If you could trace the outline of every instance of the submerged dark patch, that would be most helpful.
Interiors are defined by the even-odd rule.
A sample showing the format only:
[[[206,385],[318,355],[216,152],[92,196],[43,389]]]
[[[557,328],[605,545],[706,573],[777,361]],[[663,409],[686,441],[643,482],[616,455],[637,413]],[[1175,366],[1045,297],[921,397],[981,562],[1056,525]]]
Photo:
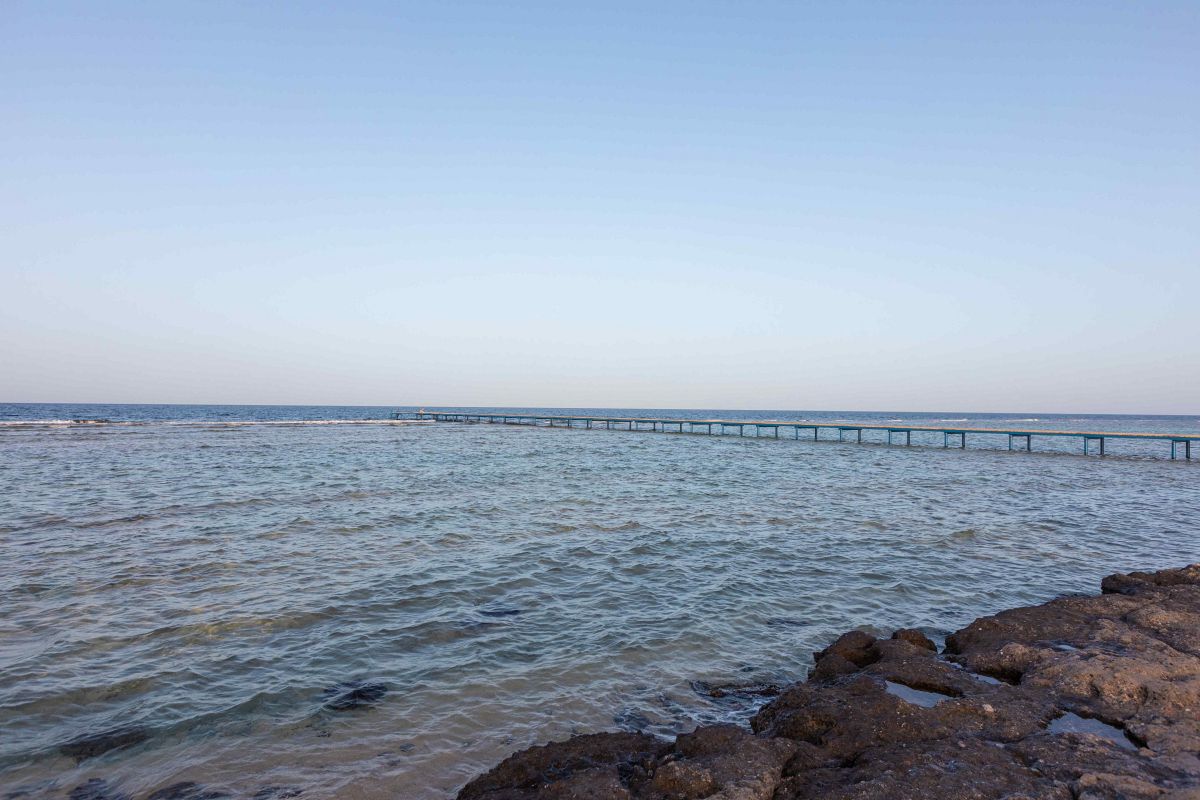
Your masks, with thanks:
[[[185,781],[174,784],[155,791],[148,795],[146,800],[218,800],[218,798],[226,798],[231,796],[228,792],[218,789],[209,789],[200,784],[190,781]]]
[[[372,706],[384,697],[388,691],[387,685],[379,682],[370,682],[352,681],[337,684],[324,690],[324,696],[328,698],[322,707],[329,710],[338,711],[352,710]]]
[[[504,609],[489,609],[491,610],[480,609],[479,613],[485,616],[494,617],[514,616],[523,613],[523,609],[516,609],[506,608]]]
[[[140,728],[120,728],[82,737],[60,745],[58,750],[64,755],[73,758],[78,762],[100,755],[107,752],[132,746],[145,741],[148,737],[147,732]]]
[[[133,800],[129,795],[112,788],[104,779],[93,778],[73,788],[68,795],[68,800]]]
[[[617,725],[620,730],[634,733],[641,732],[650,727],[652,723],[646,716],[632,709],[627,709],[613,717],[613,722]]]
[[[782,689],[779,685],[766,683],[728,684],[712,684],[702,681],[692,681],[690,685],[694,692],[702,696],[720,699],[730,697],[748,698],[753,697],[773,697],[778,695]]]
[[[281,800],[285,798],[292,798],[300,796],[303,792],[300,788],[292,786],[280,786],[272,785],[261,788],[252,795],[252,800]]]

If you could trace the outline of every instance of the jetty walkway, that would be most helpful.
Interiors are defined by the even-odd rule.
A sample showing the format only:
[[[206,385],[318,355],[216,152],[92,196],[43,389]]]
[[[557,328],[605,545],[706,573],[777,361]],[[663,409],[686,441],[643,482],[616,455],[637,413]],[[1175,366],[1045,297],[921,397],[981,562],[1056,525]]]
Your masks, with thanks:
[[[442,422],[512,424],[557,427],[619,429],[633,431],[710,435],[726,435],[734,428],[741,437],[751,428],[755,437],[767,434],[779,439],[781,430],[799,440],[802,433],[813,440],[832,440],[831,436],[821,437],[822,430],[837,433],[836,441],[845,441],[848,434],[854,442],[864,443],[864,432],[876,432],[884,436],[874,443],[893,445],[896,436],[903,436],[903,445],[912,446],[912,433],[941,434],[943,447],[967,448],[968,437],[989,437],[1008,436],[1008,449],[1033,450],[1034,437],[1074,438],[1081,441],[1083,454],[1090,454],[1093,444],[1101,457],[1106,454],[1106,441],[1111,439],[1169,443],[1171,460],[1181,455],[1191,461],[1193,444],[1200,443],[1200,433],[1183,434],[958,427],[887,425],[768,420],[739,420],[532,414],[524,413],[485,413],[423,410],[394,412],[393,418]]]

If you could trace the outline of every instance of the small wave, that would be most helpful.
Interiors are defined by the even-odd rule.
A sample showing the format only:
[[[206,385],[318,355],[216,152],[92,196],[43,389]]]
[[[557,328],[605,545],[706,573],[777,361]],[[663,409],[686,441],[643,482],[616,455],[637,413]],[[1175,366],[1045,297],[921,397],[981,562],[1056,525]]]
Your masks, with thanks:
[[[969,421],[969,418],[947,418],[943,419],[936,420],[939,422],[965,422]]]
[[[116,422],[108,420],[66,419],[40,419],[38,420],[10,420],[0,421],[0,427],[14,428],[92,426],[107,425],[132,425],[140,423],[124,422]]]
[[[198,422],[200,421],[168,421],[161,423],[168,426],[187,427],[203,426],[211,428],[228,427],[261,426],[307,426],[330,425],[429,425],[434,423],[423,420],[360,419],[338,419],[332,420],[225,420]]]
[[[391,426],[430,425],[435,423],[424,420],[361,419],[313,420],[224,420],[210,421],[188,420],[132,421],[118,421],[103,419],[42,419],[38,420],[0,420],[0,428],[78,427],[87,426],[143,426],[158,425],[172,427],[219,428],[253,426],[307,426],[330,425],[387,425]]]
[[[131,515],[115,518],[103,519],[75,522],[72,526],[77,529],[103,528],[112,526],[134,524],[149,521],[157,518],[157,515],[151,514],[138,513]]]
[[[592,527],[599,530],[606,531],[622,531],[638,529],[642,527],[640,523],[634,520],[630,520],[621,524],[613,526],[608,526],[600,524],[594,524]]]
[[[49,514],[36,518],[32,519],[23,525],[13,526],[4,526],[3,530],[10,531],[25,530],[32,531],[71,524],[71,520],[63,516],[54,514]]]
[[[371,530],[377,527],[373,524],[365,523],[364,524],[348,526],[337,526],[332,528],[330,532],[343,534],[358,533]]]

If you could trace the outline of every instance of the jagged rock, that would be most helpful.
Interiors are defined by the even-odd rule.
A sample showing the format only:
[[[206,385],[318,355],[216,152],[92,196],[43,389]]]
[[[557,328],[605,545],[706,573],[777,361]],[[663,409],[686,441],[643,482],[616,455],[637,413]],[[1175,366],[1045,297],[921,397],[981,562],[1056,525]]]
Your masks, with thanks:
[[[648,735],[636,733],[604,733],[577,736],[563,742],[533,747],[512,756],[487,773],[473,780],[462,789],[458,796],[462,800],[532,800],[536,798],[582,798],[593,796],[618,798],[620,793],[594,795],[600,788],[615,792],[615,787],[623,787],[630,776],[642,771],[668,749],[669,745]]]
[[[779,685],[764,683],[734,683],[715,685],[700,681],[691,681],[691,688],[698,694],[717,699],[730,697],[739,698],[770,697],[777,696],[782,689]]]
[[[1107,577],[1100,596],[1064,598],[979,619],[948,638],[944,657],[920,631],[902,630],[882,640],[861,631],[849,631],[816,655],[808,681],[787,687],[751,720],[751,731],[728,725],[704,727],[666,743],[638,734],[597,734],[519,752],[461,790],[461,800],[581,800],[585,798],[621,798],[625,800],[903,800],[1200,800],[1200,564],[1181,569]]]
[[[936,652],[937,648],[933,641],[920,631],[915,629],[901,629],[894,632],[891,638],[894,640],[900,640],[921,648]]]
[[[837,655],[859,667],[867,666],[878,659],[877,639],[873,636],[862,631],[854,630],[841,635],[835,642],[825,649],[814,654],[815,661],[819,662],[824,658],[831,655]]]
[[[665,800],[698,800],[702,798],[718,797],[724,800],[770,800],[784,768],[798,747],[788,740],[758,738],[744,729],[731,724],[701,728],[694,732],[678,736],[673,750],[660,760],[646,786],[641,788],[636,796]]]

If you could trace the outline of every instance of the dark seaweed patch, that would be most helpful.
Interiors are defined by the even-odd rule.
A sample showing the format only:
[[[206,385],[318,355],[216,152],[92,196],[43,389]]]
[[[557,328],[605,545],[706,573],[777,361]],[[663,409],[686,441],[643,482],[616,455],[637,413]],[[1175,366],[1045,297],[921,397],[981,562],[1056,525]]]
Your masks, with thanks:
[[[114,789],[103,779],[93,778],[73,788],[68,794],[69,800],[133,800],[129,795]]]
[[[209,789],[200,784],[190,781],[185,781],[174,784],[155,791],[147,796],[145,800],[217,800],[221,798],[226,798],[231,796],[228,792],[218,789]]]
[[[323,694],[327,699],[323,707],[330,710],[337,711],[352,710],[372,706],[387,694],[388,688],[385,684],[378,682],[351,681],[340,683],[325,689]]]
[[[261,788],[252,795],[252,800],[281,800],[284,798],[292,798],[300,796],[303,792],[300,788],[292,786],[278,786],[272,785]]]
[[[140,728],[119,728],[82,737],[60,745],[58,750],[64,755],[73,758],[78,762],[97,756],[110,751],[132,746],[145,741],[148,737],[147,732]]]

